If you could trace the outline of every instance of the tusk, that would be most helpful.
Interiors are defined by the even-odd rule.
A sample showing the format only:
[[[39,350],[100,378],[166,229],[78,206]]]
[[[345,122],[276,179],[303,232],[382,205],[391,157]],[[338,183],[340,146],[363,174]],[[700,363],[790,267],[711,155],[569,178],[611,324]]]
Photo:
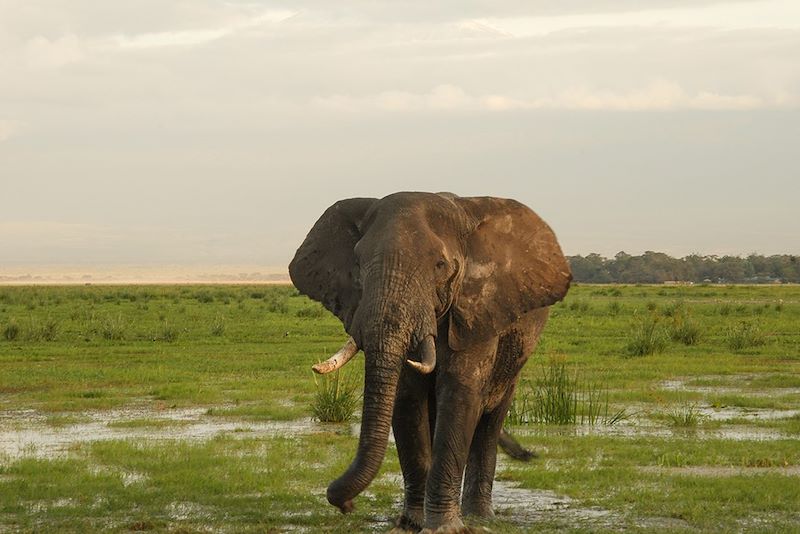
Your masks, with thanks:
[[[423,341],[418,348],[420,353],[421,361],[407,360],[407,363],[416,370],[422,374],[428,374],[432,372],[436,365],[436,353],[435,342],[433,336],[427,336]]]
[[[359,349],[352,337],[350,337],[342,348],[327,360],[316,364],[312,366],[312,370],[319,374],[326,374],[334,371],[342,367],[347,363],[358,353]]]

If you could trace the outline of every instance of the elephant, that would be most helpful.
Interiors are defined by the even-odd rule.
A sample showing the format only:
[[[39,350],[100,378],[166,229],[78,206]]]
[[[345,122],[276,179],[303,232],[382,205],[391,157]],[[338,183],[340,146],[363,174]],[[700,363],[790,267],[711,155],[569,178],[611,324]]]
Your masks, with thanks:
[[[551,228],[529,208],[516,200],[491,197],[460,197],[450,193],[400,192],[380,198],[351,198],[333,203],[313,226],[288,267],[297,290],[320,303],[341,320],[349,338],[343,349],[313,368],[322,374],[340,368],[360,350],[366,355],[361,429],[356,454],[348,469],[327,487],[327,500],[345,514],[354,509],[354,498],[374,480],[384,457],[392,428],[404,481],[404,503],[395,527],[408,531],[464,528],[463,516],[493,517],[491,502],[498,442],[522,367],[535,347],[549,314],[549,306],[565,298],[573,275]]]

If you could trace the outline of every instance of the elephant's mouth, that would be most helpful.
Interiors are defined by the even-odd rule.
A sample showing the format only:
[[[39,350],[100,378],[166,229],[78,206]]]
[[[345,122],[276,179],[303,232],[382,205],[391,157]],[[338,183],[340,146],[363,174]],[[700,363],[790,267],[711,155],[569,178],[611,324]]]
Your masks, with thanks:
[[[312,370],[318,374],[327,374],[341,368],[349,362],[360,350],[353,337],[350,337],[339,351],[323,362],[318,363],[312,366]],[[420,361],[409,359],[405,360],[407,364],[422,374],[429,374],[435,369],[436,363],[436,355],[435,340],[432,335],[427,335],[418,346],[417,351],[420,355]]]

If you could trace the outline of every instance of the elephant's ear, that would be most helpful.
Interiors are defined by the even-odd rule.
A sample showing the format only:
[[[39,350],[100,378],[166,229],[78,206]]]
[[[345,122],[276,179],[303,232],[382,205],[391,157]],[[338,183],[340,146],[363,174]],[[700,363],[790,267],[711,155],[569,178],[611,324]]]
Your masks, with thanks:
[[[359,226],[366,213],[377,199],[367,198],[354,198],[339,201],[328,208],[315,224],[297,251],[289,266],[289,274],[296,288],[302,293],[319,302],[341,320],[348,330],[361,296],[361,289],[359,279],[359,269],[353,248],[362,236]]]
[[[569,266],[550,227],[530,209],[516,201],[489,197],[456,198],[455,202],[461,206],[475,225],[466,237],[466,259],[463,281],[451,309],[449,332],[449,344],[456,351],[474,341],[487,338],[501,333],[526,312],[553,304],[565,296],[572,278]]]

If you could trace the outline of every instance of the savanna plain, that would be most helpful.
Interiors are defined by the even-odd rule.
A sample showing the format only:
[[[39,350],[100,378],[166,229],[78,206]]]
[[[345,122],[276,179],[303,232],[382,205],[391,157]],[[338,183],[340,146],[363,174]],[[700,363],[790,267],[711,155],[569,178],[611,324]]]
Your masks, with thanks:
[[[333,378],[314,377],[309,367],[338,349],[347,337],[337,319],[289,286],[92,286],[0,287],[0,532],[152,531],[161,532],[383,532],[398,514],[403,485],[395,450],[391,445],[378,478],[356,501],[357,511],[345,517],[325,502],[325,486],[350,464],[358,439],[359,394],[363,378],[362,355]],[[497,532],[718,532],[799,532],[800,520],[800,286],[668,286],[574,285],[565,301],[554,306],[539,348],[526,366],[507,424],[511,433],[539,456],[526,464],[500,455],[495,492],[496,519],[475,525]],[[338,423],[320,422],[331,413],[345,420],[352,408],[353,419]]]

